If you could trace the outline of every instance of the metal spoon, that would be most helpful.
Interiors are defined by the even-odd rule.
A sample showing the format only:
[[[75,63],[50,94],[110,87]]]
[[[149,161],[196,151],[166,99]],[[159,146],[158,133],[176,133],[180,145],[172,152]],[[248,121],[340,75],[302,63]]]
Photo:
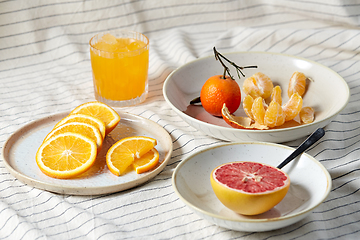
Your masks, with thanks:
[[[301,154],[316,142],[325,135],[325,132],[323,128],[319,128],[311,134],[296,150],[281,163],[279,164],[277,168],[281,169],[283,167],[295,158]]]

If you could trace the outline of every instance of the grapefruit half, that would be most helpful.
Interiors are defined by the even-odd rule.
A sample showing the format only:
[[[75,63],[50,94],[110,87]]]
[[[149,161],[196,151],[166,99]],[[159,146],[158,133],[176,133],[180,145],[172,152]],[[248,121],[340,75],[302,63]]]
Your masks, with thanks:
[[[285,172],[275,167],[261,163],[243,161],[241,162],[233,162],[224,164],[217,167],[211,172],[210,181],[215,194],[220,201],[228,208],[240,214],[247,215],[255,215],[263,213],[269,210],[279,203],[286,195],[290,185],[290,178]]]

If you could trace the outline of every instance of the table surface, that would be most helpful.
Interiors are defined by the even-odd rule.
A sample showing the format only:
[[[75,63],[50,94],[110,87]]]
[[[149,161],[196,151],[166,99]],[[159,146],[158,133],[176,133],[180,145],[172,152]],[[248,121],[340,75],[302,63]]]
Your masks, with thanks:
[[[0,239],[215,239],[355,239],[358,234],[360,214],[358,206],[360,181],[359,169],[360,133],[359,129],[360,109],[360,43],[359,15],[360,2],[333,0],[325,2],[318,0],[304,1],[286,0],[270,1],[260,0],[250,1],[176,0],[160,1],[102,1],[53,0],[40,3],[36,1],[1,1],[0,6],[0,140],[2,146],[15,131],[28,123],[52,114],[71,110],[76,106],[94,99],[88,41],[95,33],[113,29],[132,29],[146,34],[150,39],[149,96],[142,105],[120,109],[156,122],[170,134],[173,146],[173,152],[170,160],[161,173],[145,184],[122,192],[92,196],[80,196],[56,194],[29,186],[15,178],[4,165],[4,159],[0,158]],[[305,219],[285,228],[268,232],[238,232],[216,226],[192,212],[176,195],[171,184],[172,173],[180,162],[194,152],[223,143],[222,141],[205,135],[182,120],[165,101],[162,92],[164,80],[173,70],[195,59],[211,55],[213,45],[221,52],[250,51],[274,52],[299,56],[319,62],[340,74],[348,83],[351,96],[347,107],[325,128],[326,134],[322,140],[307,152],[318,160],[328,169],[333,181],[332,189],[327,199]],[[294,148],[305,139],[282,143]]]

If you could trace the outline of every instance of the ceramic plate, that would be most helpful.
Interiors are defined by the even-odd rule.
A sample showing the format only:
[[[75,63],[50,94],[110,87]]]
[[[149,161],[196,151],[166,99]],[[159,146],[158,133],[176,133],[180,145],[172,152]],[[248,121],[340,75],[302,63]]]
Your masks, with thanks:
[[[166,101],[176,113],[190,125],[210,136],[227,141],[259,141],[279,143],[298,139],[310,134],[318,128],[326,126],[329,123],[345,108],[349,100],[349,89],[347,84],[341,76],[332,70],[318,63],[305,59],[292,56],[273,53],[253,52],[240,52],[225,54],[230,60],[241,66],[252,65],[257,65],[258,69],[244,69],[243,71],[248,78],[257,72],[261,72],[270,77],[275,85],[280,85],[282,89],[283,104],[287,102],[288,98],[286,94],[289,80],[292,75],[295,71],[303,72],[308,77],[313,80],[308,83],[308,88],[303,98],[303,106],[312,106],[315,110],[315,120],[312,124],[300,125],[295,121],[291,121],[276,129],[264,130],[251,130],[235,129],[226,124],[222,118],[215,117],[209,114],[200,106],[189,105],[189,102],[200,95],[201,88],[207,79],[214,75],[223,74],[223,69],[220,63],[212,56],[199,59],[184,65],[173,72],[168,76],[164,84],[163,90],[163,94]],[[231,73],[236,78],[241,89],[245,78],[238,79],[235,69],[229,65]],[[233,115],[247,117],[241,104],[239,108]]]
[[[118,112],[121,118],[120,122],[116,128],[105,138],[102,149],[100,151],[95,164],[91,169],[74,179],[57,179],[49,177],[42,173],[38,167],[35,160],[36,152],[45,137],[51,130],[58,121],[69,114],[69,112],[57,114],[31,122],[12,134],[3,147],[3,157],[5,165],[12,175],[24,183],[37,188],[50,191],[64,194],[81,195],[93,195],[110,193],[125,190],[146,182],[159,174],[166,165],[170,158],[172,151],[172,140],[168,133],[159,125],[147,119],[127,113],[122,112]],[[160,153],[159,163],[156,168],[148,172],[136,175],[135,171],[131,171],[122,176],[118,177],[113,174],[108,170],[105,160],[106,153],[111,145],[122,138],[135,135],[152,137],[158,140],[156,148]]]
[[[282,169],[290,176],[291,184],[288,193],[282,201],[269,211],[259,215],[251,216],[246,216],[238,214],[225,207],[217,198],[212,189],[210,182],[210,175],[212,170],[216,167],[224,163],[239,161],[251,161],[269,164],[276,167],[284,159],[291,154],[294,149],[286,146],[272,143],[250,142],[244,143],[230,143],[210,148],[194,154],[181,162],[176,168],[173,174],[172,183],[176,193],[183,202],[193,211],[201,217],[213,223],[222,227],[234,230],[252,232],[268,231],[277,229],[288,226],[301,220],[307,216],[327,198],[332,186],[331,178],[327,170],[316,159],[305,153],[288,164]]]

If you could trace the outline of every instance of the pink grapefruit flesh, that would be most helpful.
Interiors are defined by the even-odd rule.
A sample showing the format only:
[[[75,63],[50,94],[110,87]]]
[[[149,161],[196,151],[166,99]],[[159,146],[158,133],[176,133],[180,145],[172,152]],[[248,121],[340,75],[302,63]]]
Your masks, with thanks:
[[[285,196],[290,186],[290,178],[286,173],[275,167],[260,163],[243,161],[245,162],[237,162],[227,163],[219,166],[212,171],[210,178],[212,187],[218,199],[228,208],[238,213],[245,215],[255,215],[263,213],[269,210],[279,203]]]

